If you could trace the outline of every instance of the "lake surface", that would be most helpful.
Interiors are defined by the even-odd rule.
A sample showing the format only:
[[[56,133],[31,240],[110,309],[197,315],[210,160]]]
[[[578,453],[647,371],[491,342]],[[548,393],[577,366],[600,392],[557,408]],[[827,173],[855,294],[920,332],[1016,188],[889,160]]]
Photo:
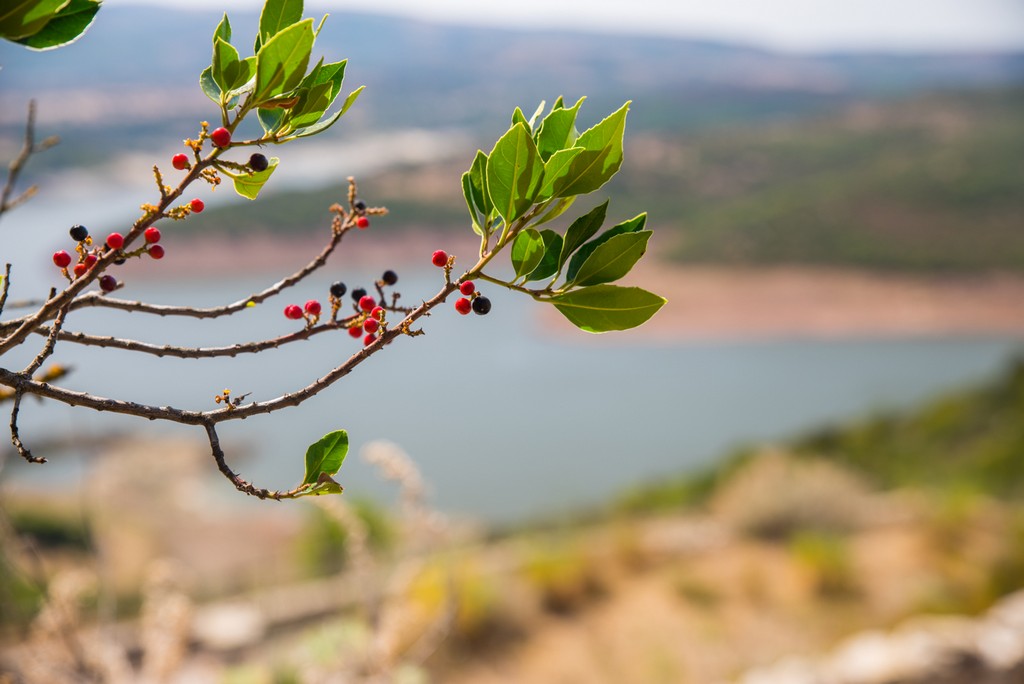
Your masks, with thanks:
[[[911,408],[938,393],[984,381],[998,374],[1021,348],[1019,340],[991,338],[965,339],[790,340],[717,343],[654,344],[637,332],[599,341],[549,335],[540,329],[536,303],[489,288],[495,308],[488,317],[461,317],[448,307],[425,320],[426,336],[400,340],[304,406],[219,427],[234,468],[264,487],[291,487],[301,479],[306,445],[333,429],[348,429],[353,448],[339,478],[349,495],[388,498],[395,493],[358,456],[362,446],[380,438],[395,442],[417,461],[439,509],[504,522],[599,504],[629,486],[706,464],[742,444],[783,439],[829,422],[844,421],[885,410]],[[132,400],[187,408],[214,408],[213,396],[226,387],[262,400],[296,389],[356,352],[358,343],[342,332],[236,360],[179,360],[61,345],[55,359],[75,366],[67,386]],[[325,297],[328,283],[339,275],[330,273],[256,309],[216,321],[169,320],[110,311],[78,311],[68,328],[176,344],[221,344],[280,335],[297,327],[280,314],[284,304]],[[202,430],[25,401],[21,433],[28,442],[64,434],[91,435],[131,430],[204,439]],[[218,304],[240,298],[268,283],[270,277],[134,284],[120,295],[167,303]],[[41,468],[10,461],[3,475],[24,484],[63,483],[79,476],[84,453],[66,453]],[[400,273],[399,289],[409,303],[430,296],[440,285],[439,270]],[[345,271],[349,287],[369,284],[377,273]],[[213,468],[224,496],[238,496]]]

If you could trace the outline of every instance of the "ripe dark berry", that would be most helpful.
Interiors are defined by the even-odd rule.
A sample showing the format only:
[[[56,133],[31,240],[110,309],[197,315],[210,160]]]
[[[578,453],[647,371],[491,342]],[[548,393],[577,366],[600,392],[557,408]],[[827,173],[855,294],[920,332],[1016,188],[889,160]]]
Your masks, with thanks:
[[[119,233],[115,232],[108,235],[106,239],[106,245],[112,249],[121,249],[124,244],[124,237]]]
[[[367,291],[363,288],[357,288],[352,291],[351,296],[353,300],[357,302],[365,296],[367,295]]]
[[[349,335],[354,338],[360,337],[363,333],[362,328],[358,326],[356,326],[348,329]]]
[[[370,311],[377,305],[375,299],[369,295],[365,295],[360,298],[358,302],[359,308],[366,312]]]
[[[158,244],[153,244],[148,249],[148,253],[150,257],[157,260],[162,259],[165,255],[165,251],[163,247]]]
[[[266,156],[260,153],[255,153],[250,156],[249,163],[250,168],[258,172],[264,171],[269,167],[269,162]]]
[[[390,286],[396,284],[398,280],[398,275],[392,270],[388,270],[383,273],[382,277],[382,281],[386,284]]]
[[[363,328],[366,333],[376,333],[380,326],[379,321],[373,318],[367,318],[363,324]]]
[[[172,165],[175,169],[179,170],[183,170],[189,167],[189,161],[187,155],[180,153],[176,154],[172,157]]]
[[[443,267],[447,264],[448,256],[446,252],[442,250],[438,250],[433,253],[431,261],[435,266],[439,267]]]
[[[74,274],[76,278],[83,276],[87,272],[88,268],[84,263],[77,263],[74,268]]]
[[[321,304],[316,300],[310,300],[305,303],[304,308],[305,312],[311,316],[319,316],[321,312]]]
[[[200,198],[196,198],[190,201],[190,206],[192,213],[201,213],[205,208],[205,204]]]
[[[353,209],[357,212],[362,212],[366,210],[367,206],[365,202],[360,199],[358,199],[353,202]]]
[[[70,264],[72,259],[68,252],[61,250],[53,253],[53,262],[57,267],[62,269],[67,268]]]
[[[491,302],[487,297],[479,296],[472,301],[472,308],[475,313],[479,315],[485,315],[491,311]]]
[[[159,229],[155,227],[151,226],[144,231],[144,237],[146,242],[150,244],[154,244],[160,241],[161,237],[161,234]]]
[[[455,303],[455,308],[460,314],[464,315],[469,314],[472,309],[472,305],[469,299],[463,298],[459,298]]]
[[[79,225],[73,225],[69,231],[71,238],[77,242],[82,242],[88,237],[89,233],[86,227]]]
[[[376,335],[368,333],[363,339],[364,346],[368,346],[374,342],[375,342],[377,338]]]
[[[297,304],[292,304],[285,307],[284,312],[285,317],[290,319],[297,320],[303,318],[302,310]]]
[[[330,295],[338,299],[340,299],[346,293],[347,289],[346,285],[342,282],[339,281],[334,283],[330,287]]]
[[[115,265],[122,265],[126,263],[126,259],[122,258],[120,258],[113,261],[114,266]]]
[[[384,308],[379,306],[375,306],[370,312],[370,317],[379,320],[377,321],[383,320],[385,312]]]
[[[99,280],[100,288],[105,292],[111,292],[117,288],[117,279],[113,276],[108,274],[102,276]]]
[[[460,293],[467,296],[471,295],[475,290],[475,284],[471,281],[465,281],[460,284],[459,289]]]
[[[360,229],[364,229],[368,228],[370,223],[368,218],[365,216],[359,216],[356,220],[356,226]]]
[[[231,143],[231,133],[225,127],[220,127],[211,132],[210,137],[214,145],[221,148],[226,147]]]

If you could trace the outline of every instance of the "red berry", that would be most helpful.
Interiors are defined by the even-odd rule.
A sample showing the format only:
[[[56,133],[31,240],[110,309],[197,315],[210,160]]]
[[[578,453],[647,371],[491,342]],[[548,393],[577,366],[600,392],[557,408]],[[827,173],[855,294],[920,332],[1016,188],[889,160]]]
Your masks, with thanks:
[[[348,329],[348,332],[351,337],[356,338],[360,337],[363,333],[362,328],[357,326]]]
[[[105,292],[111,292],[117,288],[117,279],[113,276],[108,274],[102,276],[99,280],[100,288]]]
[[[62,269],[67,268],[70,264],[72,259],[68,252],[64,250],[59,250],[53,254],[53,261],[56,266]]]
[[[146,242],[150,244],[154,244],[160,241],[161,237],[161,234],[159,229],[155,227],[151,226],[144,231],[144,237]]]
[[[219,127],[210,133],[210,137],[214,145],[221,148],[226,147],[231,143],[231,133],[225,127]]]
[[[151,258],[156,259],[162,259],[166,253],[164,249],[161,245],[155,244],[148,247],[148,253]]]
[[[465,315],[469,313],[472,309],[472,304],[470,300],[465,298],[459,298],[455,303],[455,308],[460,314]]]
[[[368,218],[365,216],[359,216],[356,220],[356,226],[360,229],[364,229],[368,228],[370,223]]]
[[[459,289],[460,293],[467,296],[471,295],[475,290],[475,284],[471,281],[465,281],[460,284]]]
[[[303,318],[302,309],[298,305],[292,304],[285,307],[284,314],[287,318],[295,320]]]
[[[371,295],[365,295],[360,298],[358,303],[361,310],[368,312],[372,311],[377,305],[376,301]]]
[[[379,321],[373,318],[369,318],[364,321],[363,325],[363,329],[368,333],[376,333],[380,326]]]
[[[190,201],[190,206],[192,213],[201,213],[205,208],[205,204],[200,198],[196,198]]]
[[[432,262],[435,266],[439,267],[443,267],[447,264],[448,260],[448,256],[446,252],[442,250],[438,250],[433,253],[432,258]]]
[[[189,161],[187,155],[181,153],[175,154],[172,158],[172,166],[176,169],[183,170],[189,167]]]
[[[375,306],[370,312],[370,317],[379,320],[383,320],[385,314],[385,310],[379,306]]]
[[[87,272],[88,268],[84,263],[77,263],[74,268],[74,273],[76,278],[83,276]]]
[[[375,342],[377,338],[376,335],[368,333],[363,339],[364,346],[367,346]]]
[[[305,303],[304,308],[306,313],[312,316],[319,316],[321,312],[321,304],[316,300],[310,300]]]
[[[98,260],[98,257],[94,254],[90,253],[84,258],[84,263],[87,269],[93,267]]]
[[[106,239],[106,245],[112,249],[119,249],[123,247],[124,243],[124,237],[119,233],[115,232],[108,235]]]

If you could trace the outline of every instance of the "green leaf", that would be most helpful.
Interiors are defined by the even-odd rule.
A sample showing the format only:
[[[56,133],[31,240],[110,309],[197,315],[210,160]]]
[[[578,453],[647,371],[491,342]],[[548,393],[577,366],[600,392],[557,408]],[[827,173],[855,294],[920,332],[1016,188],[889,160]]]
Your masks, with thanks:
[[[265,133],[269,135],[277,131],[281,126],[286,115],[286,111],[279,108],[261,108],[257,110],[257,118]]]
[[[562,246],[562,236],[552,230],[545,229],[539,232],[544,242],[543,254],[537,266],[527,276],[526,281],[534,281],[549,278],[557,272],[559,264],[558,262],[559,256]]]
[[[301,20],[303,9],[303,0],[266,0],[261,12],[258,31],[254,46],[254,53],[258,53],[262,46],[268,43],[272,37]]]
[[[471,217],[472,225],[474,232],[479,235],[483,236],[483,230],[476,209],[474,202],[471,175],[469,171],[462,173],[461,181],[463,192],[467,207]]]
[[[200,81],[201,89],[207,97],[220,106],[221,92],[213,77],[213,70],[212,66],[208,66],[201,74]]]
[[[570,170],[554,188],[554,196],[580,195],[590,193],[599,188],[612,178],[621,166],[623,155],[622,140],[630,102],[626,102],[621,108],[593,127],[582,133],[574,142],[574,146],[584,147],[585,151],[574,158]]]
[[[263,186],[277,167],[280,159],[272,156],[269,160],[268,168],[263,171],[248,173],[247,172],[237,173],[231,171],[221,166],[216,167],[224,174],[232,178],[235,190],[238,194],[251,200],[255,200]]]
[[[228,42],[218,36],[214,42],[213,56],[211,65],[213,79],[223,93],[236,87],[240,68],[240,62],[237,50]]]
[[[489,196],[500,216],[509,224],[524,214],[533,203],[543,177],[544,168],[535,144],[524,123],[517,123],[497,141],[489,155],[486,170],[486,179]]]
[[[278,95],[294,89],[301,81],[306,72],[314,40],[311,18],[279,31],[265,43],[256,55],[256,80],[252,101],[257,105]]]
[[[564,213],[576,201],[576,196],[556,199],[550,204],[545,212],[536,220],[531,223],[532,226],[536,227],[555,219]]]
[[[487,175],[486,171],[488,160],[487,155],[479,149],[469,171],[472,190],[472,200],[476,208],[481,213],[482,223],[486,222],[494,207],[487,188]]]
[[[100,3],[95,0],[71,0],[39,31],[29,36],[16,41],[34,50],[46,50],[70,44],[82,36],[93,21],[100,7]]]
[[[70,0],[7,0],[4,7],[0,7],[0,36],[12,40],[16,40],[32,36],[41,31],[65,6],[69,4]]]
[[[542,121],[538,136],[538,148],[542,158],[546,161],[557,152],[572,146],[576,139],[575,121],[579,110],[585,98],[580,98],[573,107],[568,109],[562,108],[553,109]]]
[[[335,63],[323,64],[323,58],[321,58],[317,65],[305,76],[299,85],[299,88],[309,88],[326,83],[331,85],[328,108],[340,92],[343,84],[347,60],[343,60]]]
[[[581,265],[570,284],[577,286],[589,286],[613,282],[625,276],[646,252],[648,242],[652,231],[641,231],[615,235],[598,246]]]
[[[649,320],[667,301],[663,298],[637,287],[625,287],[604,284],[577,289],[564,294],[541,300],[551,303],[571,322],[582,330],[593,333],[599,333],[634,328]]]
[[[329,118],[311,126],[297,130],[293,134],[286,138],[286,140],[311,136],[325,131],[344,115],[357,99],[360,93],[364,90],[365,86],[360,86],[347,97],[341,109]]]
[[[586,214],[577,218],[570,226],[566,232],[562,249],[559,259],[559,269],[575,251],[600,230],[606,216],[609,199]]]
[[[230,43],[232,35],[232,31],[227,13],[225,12],[223,15],[221,20],[215,30],[213,37],[214,46],[218,38],[225,42]]]
[[[556,151],[544,164],[544,179],[538,197],[541,201],[551,198],[556,192],[555,188],[565,183],[565,177],[571,172],[574,159],[586,150],[582,147],[573,147],[568,149]]]
[[[305,474],[301,484],[306,485],[315,485],[321,483],[321,475],[333,476],[339,471],[348,452],[349,444],[347,432],[343,430],[339,430],[327,434],[318,441],[308,447],[305,457]]]
[[[634,218],[616,225],[606,231],[596,239],[582,246],[569,262],[569,267],[567,271],[567,279],[570,283],[575,279],[579,270],[593,252],[605,242],[618,235],[637,232],[643,229],[646,222],[646,212]]]
[[[298,498],[306,496],[317,496],[331,494],[341,494],[344,488],[330,476],[325,473],[322,473],[317,483],[305,485],[291,496],[286,498]]]
[[[517,235],[513,242],[510,254],[513,267],[518,278],[531,273],[539,265],[544,255],[545,241],[538,231],[528,227]]]
[[[527,122],[528,127],[532,130],[534,129],[534,126],[537,120],[543,113],[546,106],[546,102],[542,100],[537,108],[534,113]]]
[[[294,128],[301,128],[315,124],[320,120],[331,103],[331,95],[332,83],[322,83],[304,91],[300,89],[299,103],[292,109],[287,123]]]
[[[529,131],[530,127],[529,123],[521,109],[518,107],[516,107],[513,113],[511,120],[511,125],[514,126],[519,123],[521,123],[526,126]]]

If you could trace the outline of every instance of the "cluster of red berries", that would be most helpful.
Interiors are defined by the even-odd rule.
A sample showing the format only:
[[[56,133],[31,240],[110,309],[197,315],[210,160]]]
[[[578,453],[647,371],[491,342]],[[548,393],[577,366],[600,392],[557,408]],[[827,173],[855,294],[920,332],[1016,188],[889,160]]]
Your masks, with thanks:
[[[471,311],[479,315],[485,315],[491,311],[491,300],[477,292],[474,282],[466,280],[459,284],[459,291],[463,296],[456,301],[454,306],[457,312],[463,315],[468,315]],[[449,268],[449,263],[455,261],[443,250],[437,250],[432,254],[431,263],[440,268]]]
[[[360,322],[348,328],[349,335],[354,338],[363,337],[364,347],[374,342],[382,329],[386,311],[372,295],[368,294],[366,289],[361,287],[351,290],[351,296],[358,315],[364,315]],[[310,326],[316,323],[322,311],[321,304],[315,300],[309,300],[302,309],[293,303],[284,308],[284,315],[290,319],[297,320],[305,318]],[[331,284],[329,288],[332,311],[336,314],[341,305],[341,298],[349,291],[345,283],[338,281]],[[386,270],[377,284],[378,287],[396,285],[399,276],[392,270]],[[360,320],[357,316],[356,321]]]
[[[289,319],[297,320],[305,318],[311,325],[316,323],[321,313],[322,309],[321,304],[316,300],[308,300],[302,308],[295,304],[291,304],[285,307],[284,314]]]
[[[94,243],[86,226],[76,225],[69,230],[70,237],[78,243],[76,250],[79,257],[72,270],[75,278],[83,277],[97,262],[101,251],[121,251],[125,244],[123,235],[115,231],[108,235],[101,249],[88,249]],[[151,226],[143,234],[148,247],[143,249],[154,259],[161,259],[165,254],[164,248],[157,244],[161,238],[160,230]],[[53,262],[70,280],[71,276],[68,272],[73,260],[72,255],[66,250],[59,250],[52,255]],[[110,275],[103,275],[98,283],[103,291],[110,292],[118,287],[117,279]],[[126,261],[123,253],[112,263],[119,265]]]

